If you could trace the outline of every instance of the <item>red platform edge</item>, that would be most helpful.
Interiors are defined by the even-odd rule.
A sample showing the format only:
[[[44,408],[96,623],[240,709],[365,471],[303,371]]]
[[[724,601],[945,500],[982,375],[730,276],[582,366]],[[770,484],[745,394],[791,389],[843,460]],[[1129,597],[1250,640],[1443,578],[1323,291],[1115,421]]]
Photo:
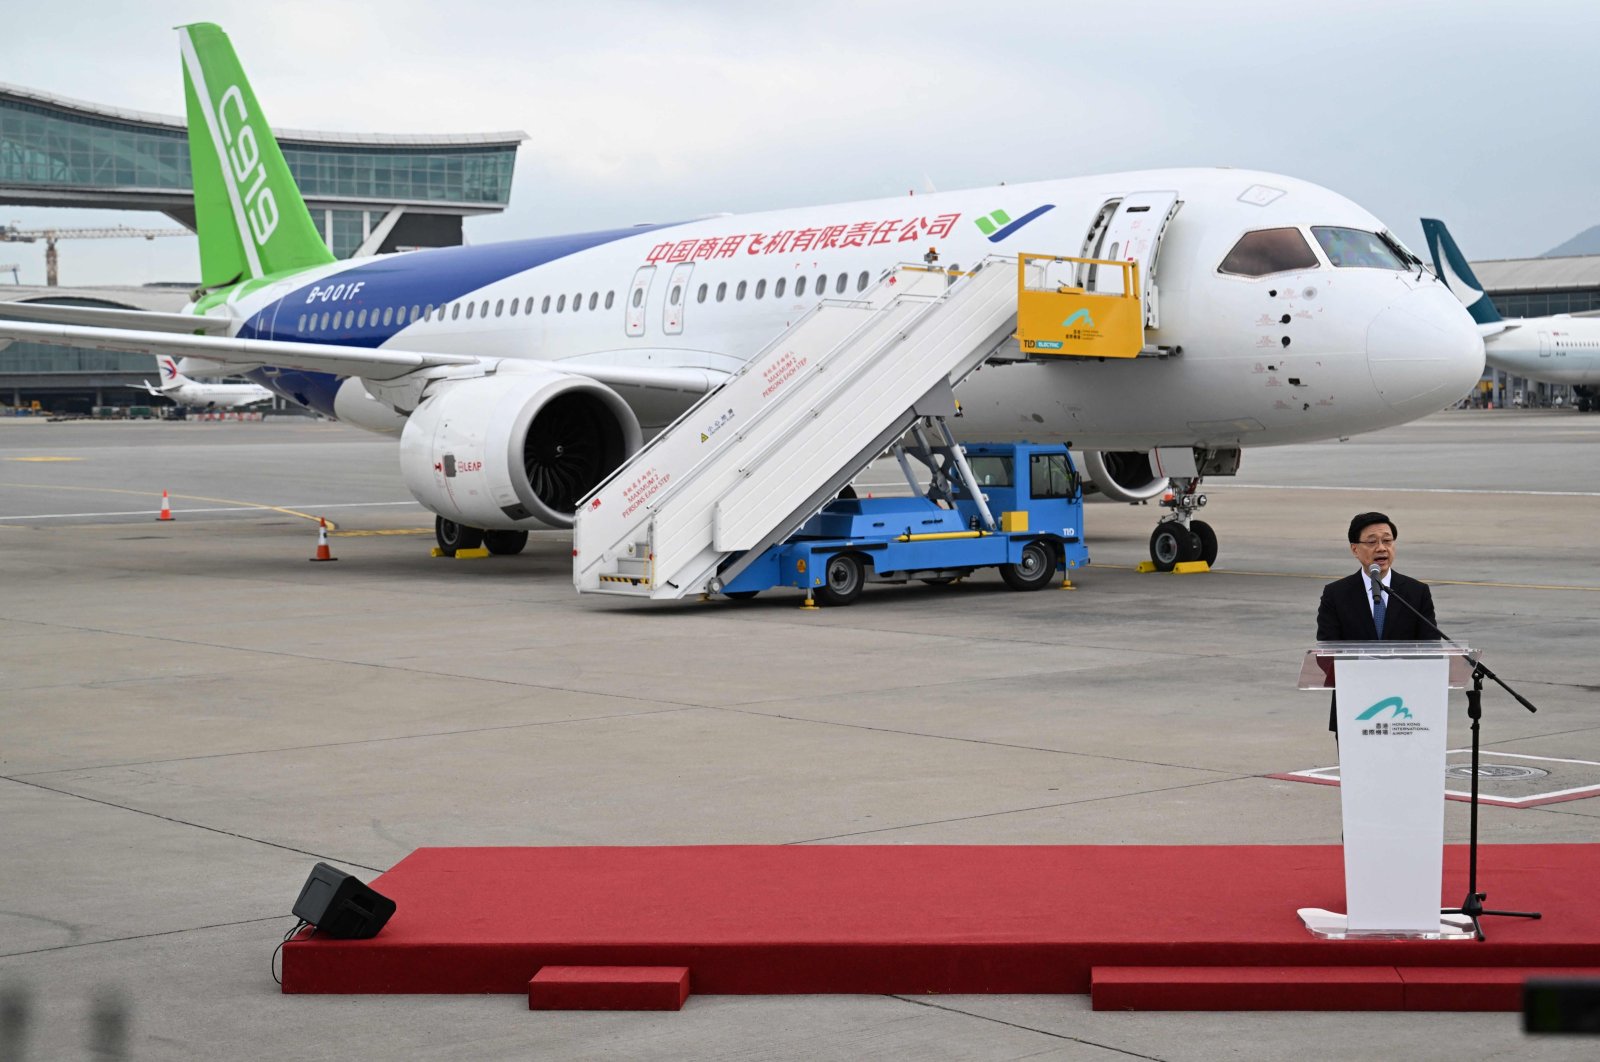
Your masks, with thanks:
[[[689,996],[689,971],[686,967],[593,966],[545,966],[528,984],[529,1010],[680,1010]]]
[[[372,884],[399,904],[395,918],[372,940],[296,939],[283,950],[283,990],[287,993],[524,993],[543,967],[683,967],[691,971],[696,994],[872,993],[1087,993],[1097,967],[1354,967],[1491,969],[1466,988],[1416,975],[1403,982],[1416,1002],[1462,990],[1496,1002],[1533,969],[1592,967],[1600,950],[1600,910],[1587,901],[1600,874],[1600,845],[1486,845],[1480,861],[1480,885],[1493,903],[1544,912],[1543,921],[1485,919],[1489,941],[1320,941],[1307,934],[1294,912],[1300,907],[1343,908],[1342,854],[1337,846],[838,846],[420,848]],[[1442,904],[1455,904],[1465,892],[1465,846],[1447,846]]]
[[[1522,1010],[1523,983],[1531,977],[1600,978],[1600,968],[1402,967],[1379,966],[1215,967],[1096,967],[1092,976],[1091,1000],[1093,1010],[1170,1011],[1341,1011],[1360,1010],[1457,1012]]]

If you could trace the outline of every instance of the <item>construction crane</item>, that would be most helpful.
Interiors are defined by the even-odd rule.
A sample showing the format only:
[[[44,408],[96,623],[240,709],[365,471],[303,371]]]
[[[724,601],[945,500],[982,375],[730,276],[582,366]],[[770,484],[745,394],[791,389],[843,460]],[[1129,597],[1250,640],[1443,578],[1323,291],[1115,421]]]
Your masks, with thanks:
[[[58,264],[57,241],[61,239],[141,238],[149,240],[164,237],[193,236],[187,229],[140,229],[124,226],[101,228],[56,228],[24,230],[14,223],[8,226],[0,226],[0,242],[15,242],[30,243],[42,240],[46,243],[46,282],[49,287],[58,286]]]

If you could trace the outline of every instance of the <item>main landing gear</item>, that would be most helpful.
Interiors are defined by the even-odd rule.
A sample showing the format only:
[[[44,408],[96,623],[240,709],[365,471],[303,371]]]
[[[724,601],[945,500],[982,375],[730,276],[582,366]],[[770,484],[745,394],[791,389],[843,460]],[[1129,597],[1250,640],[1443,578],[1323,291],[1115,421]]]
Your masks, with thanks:
[[[1170,572],[1180,562],[1205,561],[1208,566],[1215,564],[1218,552],[1217,535],[1209,524],[1194,518],[1194,514],[1207,503],[1206,495],[1198,492],[1200,477],[1175,478],[1171,482],[1172,489],[1160,498],[1160,505],[1173,511],[1154,530],[1150,539],[1150,557],[1157,571]]]
[[[436,541],[441,552],[447,556],[455,556],[459,551],[483,548],[496,555],[513,555],[522,552],[528,542],[528,532],[524,530],[485,530],[466,526],[436,515],[435,527]]]

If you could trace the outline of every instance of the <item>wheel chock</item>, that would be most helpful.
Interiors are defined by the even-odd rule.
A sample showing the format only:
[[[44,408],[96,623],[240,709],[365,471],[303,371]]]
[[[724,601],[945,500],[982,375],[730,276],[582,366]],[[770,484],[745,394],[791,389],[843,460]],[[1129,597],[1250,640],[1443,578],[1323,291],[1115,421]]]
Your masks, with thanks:
[[[1209,564],[1203,560],[1180,562],[1173,567],[1173,574],[1193,574],[1210,572]]]
[[[478,559],[490,556],[490,552],[485,546],[473,549],[461,549],[456,551],[455,555],[456,559]]]
[[[436,546],[430,549],[430,557],[437,558],[449,556],[442,548]]]
[[[1156,565],[1151,561],[1141,561],[1136,565],[1135,570],[1138,573],[1149,573],[1157,571]]]

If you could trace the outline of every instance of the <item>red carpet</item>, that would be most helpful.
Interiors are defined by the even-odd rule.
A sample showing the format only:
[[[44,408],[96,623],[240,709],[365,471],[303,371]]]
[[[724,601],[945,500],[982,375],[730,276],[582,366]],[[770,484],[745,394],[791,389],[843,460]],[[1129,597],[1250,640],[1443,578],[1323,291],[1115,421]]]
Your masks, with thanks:
[[[1543,911],[1543,921],[1488,919],[1488,942],[1325,942],[1308,936],[1294,913],[1298,907],[1342,908],[1342,854],[1335,846],[883,846],[475,848],[419,849],[372,884],[398,903],[398,913],[377,937],[368,941],[294,940],[283,951],[283,990],[292,993],[524,993],[543,967],[686,967],[697,993],[1086,993],[1095,967],[1390,967],[1378,980],[1392,985],[1394,969],[1470,967],[1478,984],[1507,968],[1600,966],[1599,845],[1497,845],[1482,849],[1479,883],[1492,907]],[[1444,902],[1458,903],[1466,889],[1465,846],[1447,848]],[[1396,998],[1394,991],[1355,987],[1352,998]]]

